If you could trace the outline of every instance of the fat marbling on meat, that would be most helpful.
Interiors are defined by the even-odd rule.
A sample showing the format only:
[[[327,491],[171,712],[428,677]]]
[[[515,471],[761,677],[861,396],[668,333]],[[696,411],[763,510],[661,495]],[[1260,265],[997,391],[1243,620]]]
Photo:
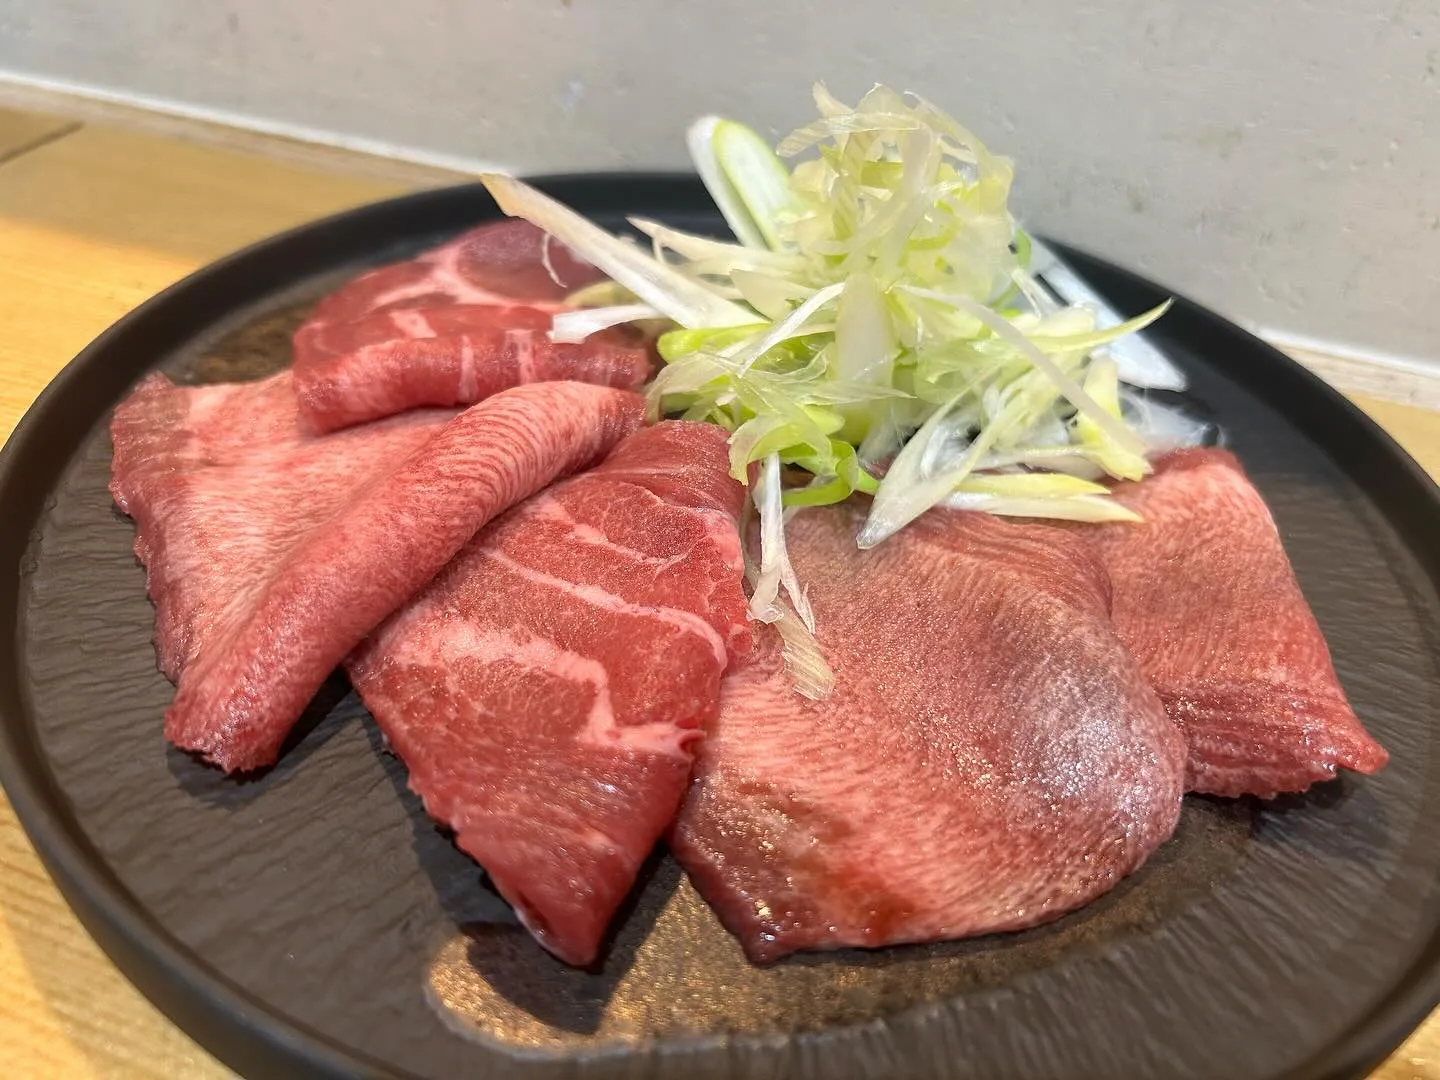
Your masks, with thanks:
[[[177,695],[165,718],[168,739],[231,772],[273,764],[287,734],[323,680],[376,625],[430,579],[487,521],[553,480],[599,459],[641,422],[642,401],[632,393],[574,383],[539,384],[511,389],[457,415],[416,413],[333,436],[307,436],[298,417],[290,373],[256,383],[182,387],[157,374],[147,377],[115,411],[111,490],[117,503],[137,524],[135,551],[147,567],[149,591],[157,610],[157,652],[162,669],[177,682]]]
[[[540,943],[567,962],[584,966],[595,958],[610,920],[656,841],[673,818],[689,776],[695,742],[716,714],[722,674],[750,650],[737,523],[744,491],[729,475],[725,431],[712,425],[670,421],[636,432],[597,468],[539,493],[479,533],[436,579],[384,624],[349,663],[352,682],[411,776],[410,783],[432,817],[454,829],[457,845],[476,859]]]
[[[509,220],[485,224],[414,258],[367,272],[322,300],[293,337],[295,384],[302,416],[313,431],[326,432],[422,406],[448,407],[475,403],[507,387],[533,382],[569,380],[633,389],[643,383],[651,372],[651,352],[642,336],[623,328],[600,332],[577,344],[556,344],[547,337],[553,315],[569,291],[600,278],[600,273],[527,221]]]

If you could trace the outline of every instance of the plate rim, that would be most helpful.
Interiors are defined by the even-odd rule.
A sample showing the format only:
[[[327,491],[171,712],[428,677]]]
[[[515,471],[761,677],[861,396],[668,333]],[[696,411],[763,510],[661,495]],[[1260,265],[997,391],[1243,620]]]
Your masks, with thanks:
[[[223,1063],[243,1075],[412,1080],[409,1075],[315,1031],[231,982],[162,926],[116,878],[75,821],[35,739],[30,708],[18,678],[20,595],[28,539],[5,535],[0,543],[14,542],[16,563],[0,572],[0,782],[28,838],[72,911],[124,976],[171,1021]],[[498,208],[480,183],[470,182],[408,193],[347,209],[268,236],[189,273],[113,323],[64,366],[35,399],[0,450],[0,505],[42,499],[54,484],[48,476],[29,482],[21,466],[38,452],[31,447],[56,404],[79,389],[102,391],[110,384],[93,377],[108,353],[148,323],[216,283],[300,242],[312,243],[409,210],[419,218],[437,214],[447,224],[459,205],[473,210],[476,223],[500,216]],[[1330,1080],[1365,1076],[1399,1046],[1440,1003],[1440,915],[1435,914],[1429,940],[1390,989],[1366,1012],[1282,1080]],[[1346,416],[1350,430],[1344,435],[1382,451],[1388,471],[1425,496],[1415,511],[1440,523],[1440,488],[1387,431],[1328,383],[1289,356],[1202,305],[1168,288],[1161,290],[1217,328],[1242,335],[1273,359],[1266,372]],[[560,172],[526,179],[557,195],[622,184],[667,193],[680,204],[703,192],[693,173],[660,171]],[[1151,290],[1162,288],[1138,274],[1064,244],[1053,245],[1065,253],[1098,265],[1118,280]],[[1440,587],[1440,556],[1425,566]],[[128,379],[106,395],[108,411]],[[39,515],[27,510],[18,518],[27,528]],[[54,464],[57,475],[70,463],[68,459]],[[5,532],[19,533],[12,519]]]

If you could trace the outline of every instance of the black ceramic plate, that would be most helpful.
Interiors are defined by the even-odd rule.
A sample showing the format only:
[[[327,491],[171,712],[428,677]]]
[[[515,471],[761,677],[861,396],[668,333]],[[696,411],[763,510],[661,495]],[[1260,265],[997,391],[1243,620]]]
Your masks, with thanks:
[[[931,1077],[982,1078],[1359,1076],[1380,1060],[1440,998],[1440,769],[1432,721],[1440,712],[1439,498],[1419,469],[1354,408],[1286,358],[1195,305],[1181,301],[1153,333],[1193,377],[1193,397],[1219,420],[1271,506],[1357,711],[1393,755],[1387,770],[1270,804],[1189,799],[1177,836],[1108,897],[1046,928],[958,943],[794,958],[764,970],[750,967],[667,857],[656,856],[597,972],[571,972],[541,953],[484,884],[480,871],[429,823],[369,720],[338,678],[323,691],[282,763],[260,778],[238,783],[165,746],[160,718],[173,690],[155,669],[143,572],[131,554],[132,529],[108,498],[108,410],[152,366],[194,380],[254,377],[287,361],[288,334],[317,296],[366,266],[412,252],[496,212],[481,189],[469,187],[416,195],[352,212],[267,242],[199,273],[149,303],[90,346],[47,390],[5,449],[0,481],[0,778],[38,849],[88,928],[141,988],[217,1055],[250,1076],[573,1077]],[[543,186],[608,226],[635,212],[701,231],[721,228],[698,183],[680,177],[559,178]],[[1095,260],[1068,253],[1120,310],[1135,312],[1161,299],[1162,290]]]

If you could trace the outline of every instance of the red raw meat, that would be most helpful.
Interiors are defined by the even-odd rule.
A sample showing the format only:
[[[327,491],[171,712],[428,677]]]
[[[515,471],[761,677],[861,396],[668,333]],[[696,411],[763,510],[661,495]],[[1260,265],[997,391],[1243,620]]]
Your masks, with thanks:
[[[445,307],[388,310],[340,321],[311,320],[297,330],[294,341],[296,363],[304,365],[313,365],[335,360],[367,348],[391,344],[398,340],[430,340],[468,333],[511,330],[550,330],[552,319],[551,313],[536,307],[511,304],[456,304]]]
[[[636,394],[570,383],[537,384],[508,391],[460,414],[415,413],[335,436],[311,437],[301,431],[289,372],[257,383],[178,388],[162,375],[150,375],[114,413],[112,489],[116,502],[137,524],[136,552],[148,569],[150,594],[157,605],[157,651],[162,669],[179,685],[166,719],[166,737],[231,772],[272,764],[290,728],[327,675],[368,632],[425,583],[485,522],[564,473],[589,465],[640,423],[642,403]]]
[[[311,318],[328,323],[350,321],[389,310],[440,307],[455,304],[484,305],[522,304],[556,310],[573,290],[603,279],[604,274],[532,224],[517,218],[485,223],[417,257],[366,272],[318,302]]]
[[[317,524],[333,514],[360,486],[426,444],[456,413],[452,410],[418,411],[325,438],[309,437],[301,430],[290,373],[285,372],[258,382],[178,387],[160,374],[149,375],[117,410],[111,428],[115,449],[111,490],[119,507],[136,520],[135,551],[147,568],[150,595],[156,606],[156,645],[160,668],[174,682],[196,657],[213,627],[238,621],[254,598],[252,592]],[[256,501],[264,501],[258,519]]]
[[[325,432],[419,407],[469,405],[503,389],[528,382],[570,380],[635,389],[651,375],[651,351],[642,336],[620,329],[599,333],[579,344],[553,344],[548,337],[552,315],[568,292],[601,276],[528,222],[509,220],[481,226],[417,258],[368,272],[321,301],[294,337],[294,368],[301,415],[313,431]]]
[[[349,665],[353,683],[409,774],[430,815],[455,830],[457,845],[474,857],[542,945],[572,965],[592,962],[614,912],[679,804],[691,768],[693,743],[716,713],[722,672],[750,649],[736,519],[744,491],[729,475],[725,432],[713,425],[666,422],[633,435],[601,466],[539,494],[481,532],[441,574],[358,650]]]
[[[1107,575],[1085,542],[1059,530],[977,514],[935,511],[870,552],[854,546],[864,508],[843,505],[800,512],[787,527],[790,554],[814,606],[819,640],[838,681],[830,698],[817,703],[797,696],[784,673],[778,636],[768,629],[757,640],[755,661],[726,678],[718,718],[696,750],[695,776],[669,841],[692,880],[753,961],[768,962],[798,950],[930,941],[1035,926],[1089,902],[1134,869],[1173,832],[1181,805],[1185,742],[1110,626]]]
[[[1370,774],[1383,766],[1389,757],[1357,719],[1335,674],[1324,637],[1296,581],[1270,512],[1234,457],[1222,449],[1194,449],[1171,454],[1157,463],[1155,474],[1141,482],[1116,485],[1115,497],[1145,518],[1143,523],[1087,527],[1114,581],[1114,624],[1189,742],[1187,790],[1229,796],[1252,794],[1267,798],[1335,777],[1338,766]]]

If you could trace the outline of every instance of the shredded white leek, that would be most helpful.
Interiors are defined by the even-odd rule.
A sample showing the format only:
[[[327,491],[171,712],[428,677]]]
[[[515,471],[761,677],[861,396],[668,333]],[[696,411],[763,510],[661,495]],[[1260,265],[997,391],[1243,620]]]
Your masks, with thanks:
[[[759,621],[776,622],[782,617],[783,609],[777,602],[779,589],[783,586],[791,607],[807,630],[813,633],[815,625],[813,613],[797,578],[786,549],[779,455],[771,452],[765,458],[754,492],[754,504],[759,517],[761,542],[761,560],[759,576],[754,586],[750,608],[751,616]]]
[[[573,343],[580,342],[597,332],[611,327],[648,319],[664,319],[662,313],[649,305],[639,304],[625,304],[603,307],[581,308],[560,312],[554,315],[549,336],[552,341],[559,343]]]
[[[781,638],[786,669],[796,693],[813,700],[823,700],[833,691],[836,681],[835,674],[826,661],[821,648],[811,629],[807,628],[798,616],[782,604],[780,615],[772,624]]]
[[[817,118],[770,149],[756,132],[736,121],[705,116],[687,133],[692,159],[739,243],[690,234],[643,218],[631,223],[652,242],[648,254],[510,177],[483,178],[504,211],[530,219],[612,276],[620,288],[582,293],[599,310],[557,316],[555,340],[576,340],[597,329],[661,314],[679,325],[658,340],[665,367],[648,390],[651,412],[719,423],[731,431],[731,470],[743,482],[759,474],[752,497],[760,518],[761,560],[753,579],[752,615],[783,626],[786,610],[807,634],[815,622],[785,550],[785,510],[842,501],[857,491],[874,496],[857,544],[872,547],[936,505],[1003,514],[1098,522],[1133,519],[1099,480],[1139,478],[1149,472],[1148,454],[1194,432],[1172,414],[1152,412],[1123,385],[1127,372],[1144,366],[1152,386],[1184,382],[1179,373],[1141,364],[1115,345],[1163,314],[1166,304],[1121,323],[1106,309],[1102,326],[1092,306],[1061,303],[1027,269],[1032,245],[1007,208],[1014,168],[924,98],[877,86],[851,107],[816,85]],[[809,480],[782,488],[782,469],[808,472]],[[790,168],[780,159],[814,150]]]
[[[751,320],[750,311],[721,298],[683,274],[654,260],[636,247],[603,230],[569,208],[523,182],[502,174],[482,174],[480,178],[504,213],[529,220],[565,244],[634,293],[637,298],[684,326],[718,326],[742,324]]]

